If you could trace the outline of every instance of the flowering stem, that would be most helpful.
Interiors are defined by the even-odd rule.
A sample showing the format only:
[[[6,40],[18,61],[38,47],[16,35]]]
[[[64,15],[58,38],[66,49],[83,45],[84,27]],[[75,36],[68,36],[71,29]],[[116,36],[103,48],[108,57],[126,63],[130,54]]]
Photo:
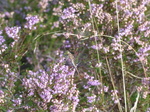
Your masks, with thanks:
[[[118,3],[117,5],[118,1],[119,0],[116,0],[115,4],[116,2],[116,9],[117,19],[118,33],[120,46],[120,50],[121,60],[121,66],[122,72],[123,84],[124,98],[125,108],[125,112],[127,112],[127,105],[126,92],[125,78],[124,68],[124,64],[122,52],[122,46],[121,48],[122,43],[120,37],[120,32],[119,34],[120,30],[119,20],[119,16],[118,12],[119,14],[118,7]]]
[[[92,24],[92,25],[94,33],[95,42],[96,46],[98,46],[96,38],[98,34],[97,35],[98,28],[96,31],[94,25],[94,21],[93,17],[91,17],[92,21],[91,20]],[[101,88],[103,88],[103,83],[101,71],[101,67],[99,67],[100,76]],[[98,63],[100,63],[100,57],[98,49],[96,51],[97,53]],[[90,0],[88,0],[90,12],[91,14],[92,9],[91,8],[91,4]],[[104,92],[102,90],[102,100],[103,98],[102,102],[104,102]]]
[[[114,90],[115,90],[115,85],[113,79],[111,70],[109,64],[107,56],[106,59],[105,57],[106,61],[109,73],[112,85]],[[118,95],[116,93],[116,97],[118,101],[117,105],[118,104],[119,111],[122,112],[123,112],[122,108],[121,107],[120,101]]]

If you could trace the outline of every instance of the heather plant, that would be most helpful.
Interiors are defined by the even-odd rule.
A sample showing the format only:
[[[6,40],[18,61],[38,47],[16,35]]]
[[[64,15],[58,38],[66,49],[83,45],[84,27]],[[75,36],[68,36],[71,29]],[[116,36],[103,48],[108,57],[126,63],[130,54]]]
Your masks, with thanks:
[[[6,4],[7,6],[0,7],[0,20],[1,24],[0,33],[0,101],[0,110],[6,112],[88,112],[150,112],[150,76],[149,72],[150,54],[150,19],[149,14],[150,10],[150,0],[128,0],[130,1],[122,0],[84,0],[80,1],[72,0],[37,0],[33,1],[29,0],[7,0]]]

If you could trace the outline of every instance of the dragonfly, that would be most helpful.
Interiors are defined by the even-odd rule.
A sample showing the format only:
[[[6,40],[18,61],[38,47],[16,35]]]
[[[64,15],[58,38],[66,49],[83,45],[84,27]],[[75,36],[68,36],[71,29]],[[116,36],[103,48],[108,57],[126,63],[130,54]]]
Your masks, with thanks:
[[[72,64],[77,72],[79,76],[79,72],[77,68],[78,64],[75,63],[75,58],[72,53],[71,54],[68,50],[67,52],[67,56],[68,55],[72,63]]]

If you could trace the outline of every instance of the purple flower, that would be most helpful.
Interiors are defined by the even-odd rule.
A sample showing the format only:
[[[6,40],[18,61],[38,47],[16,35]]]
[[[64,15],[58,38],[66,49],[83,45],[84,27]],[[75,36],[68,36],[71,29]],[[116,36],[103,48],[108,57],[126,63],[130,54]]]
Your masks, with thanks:
[[[150,77],[146,77],[148,78],[143,78],[142,80],[142,84],[146,86],[146,85],[150,85]]]
[[[2,31],[0,31],[0,54],[6,50],[7,49],[7,45],[5,43],[4,45],[5,39],[3,37],[2,35],[1,37]]]
[[[0,92],[0,104],[4,103],[4,98],[5,96],[3,91],[1,89]]]
[[[51,91],[47,90],[49,89],[45,89],[39,94],[40,96],[44,101],[44,102],[48,102],[46,103],[50,102],[50,101],[52,97]]]
[[[50,112],[63,112],[61,111],[66,112],[70,109],[68,107],[69,105],[62,102],[62,100],[53,99],[53,101],[52,99],[53,105],[50,106]]]
[[[95,101],[96,95],[92,95],[92,96],[87,97],[89,103],[91,103]]]
[[[14,102],[14,106],[19,105],[21,104],[22,100],[21,98],[19,98],[11,100]]]
[[[6,33],[9,37],[14,39],[16,41],[21,37],[18,36],[19,30],[22,28],[20,27],[15,26],[13,27],[6,27],[5,29]]]
[[[0,31],[0,45],[2,45],[5,41],[5,39],[3,37],[2,35],[1,37],[2,31]]]
[[[133,26],[133,22],[131,23],[125,28],[120,29],[120,33],[119,31],[120,36],[127,36],[132,34]]]
[[[146,112],[150,112],[150,107],[148,108],[147,108]]]
[[[119,102],[120,99],[121,101],[121,98],[117,98],[118,90],[111,90],[112,95],[111,93],[112,99],[113,100],[115,104]]]
[[[31,30],[32,29],[36,29],[36,27],[32,27],[36,24],[39,23],[40,20],[39,19],[37,15],[35,16],[30,16],[32,15],[28,16],[25,18],[27,21],[27,22],[24,27]]]
[[[97,44],[99,45],[93,45],[90,47],[96,50],[99,50],[103,48],[103,45],[101,44]]]
[[[74,105],[77,105],[79,101],[79,100],[78,96],[73,96],[72,99]]]
[[[108,92],[109,87],[105,86],[103,86],[103,88],[104,92]]]
[[[76,14],[75,16],[75,12],[77,12],[73,7],[69,7],[65,9],[64,9],[63,13],[61,17],[62,19],[75,18]]]
[[[95,80],[91,79],[86,83],[90,86],[97,86],[101,84],[98,80]]]

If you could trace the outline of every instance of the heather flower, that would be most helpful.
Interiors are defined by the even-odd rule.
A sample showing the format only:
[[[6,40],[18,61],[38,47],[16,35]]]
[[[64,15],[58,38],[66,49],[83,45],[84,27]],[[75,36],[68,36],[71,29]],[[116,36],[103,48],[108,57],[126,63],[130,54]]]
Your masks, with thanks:
[[[143,93],[143,98],[146,99],[148,95],[149,93],[150,95],[150,92],[146,91],[144,92]]]
[[[53,23],[52,29],[57,28],[59,28],[59,21],[57,21]]]
[[[142,86],[138,87],[137,91],[138,89],[138,91],[143,93],[143,98],[146,99],[148,95],[149,93],[150,95],[150,77],[146,77],[148,78],[143,78],[142,81]]]
[[[103,10],[104,5],[102,4],[91,4],[91,14],[90,16],[91,20],[93,16],[98,20],[96,21],[100,24],[103,24],[104,20],[106,24],[110,23],[113,19],[113,17],[111,16],[112,15],[104,11]]]
[[[0,54],[6,50],[7,49],[7,45],[5,43],[4,45],[5,39],[3,37],[2,35],[1,37],[2,31],[0,31]]]
[[[69,40],[65,40],[64,43],[63,47],[66,49],[70,48],[71,46],[71,44]]]
[[[54,89],[53,94],[60,94],[60,93],[62,94],[66,94],[69,88],[70,84],[69,84],[71,80],[71,79],[68,78],[73,75],[74,75],[75,71],[74,70],[72,71],[69,70],[68,66],[62,65],[61,67],[58,63],[58,65],[55,65],[53,69],[53,74],[52,72],[51,77],[53,77],[55,81],[55,85],[53,87]]]
[[[7,35],[11,38],[12,38],[16,41],[18,41],[19,37],[20,38],[18,34],[20,29],[22,28],[20,27],[15,26],[13,27],[6,27],[5,30]]]
[[[150,108],[147,108],[146,112],[150,112]]]
[[[14,106],[17,106],[21,104],[22,103],[22,99],[20,98],[15,99],[11,100],[14,102]]]
[[[110,48],[109,46],[107,47],[103,47],[103,51],[106,53],[108,53]]]
[[[135,54],[137,55],[139,59],[135,60],[136,61],[141,61],[146,64],[147,64],[147,58],[150,54],[148,52],[150,49],[150,44],[149,47],[146,43],[145,47],[141,47],[138,51],[139,52]]]
[[[64,8],[63,13],[61,17],[63,19],[69,19],[67,18],[71,19],[69,18],[75,18],[76,16],[75,12],[77,12],[77,10],[72,7],[69,7],[65,9]]]
[[[30,6],[26,6],[23,8],[27,11],[31,11],[32,8]]]
[[[12,18],[14,13],[15,12],[5,12],[4,15],[5,13],[5,17]]]
[[[100,80],[93,80],[93,77],[92,77],[88,80],[87,84],[90,86],[97,86],[101,84],[99,81]]]
[[[140,86],[135,88],[138,90],[136,91],[141,92],[143,88],[143,86]]]
[[[46,89],[44,89],[40,94],[39,92],[40,97],[44,100],[43,101],[47,103],[50,102],[51,98],[52,100],[51,88],[50,90]]]
[[[72,110],[75,111],[75,108],[76,110],[78,103],[79,105],[79,100],[78,95],[77,93],[75,97],[74,95],[72,98]]]
[[[42,0],[39,2],[39,6],[44,10],[47,8],[49,0]]]
[[[104,92],[108,92],[109,87],[105,86],[103,88]]]
[[[34,95],[37,91],[39,97],[41,98],[43,103],[36,102],[40,107],[40,105],[44,107],[46,110],[47,106],[47,103],[52,102],[53,102],[53,105],[51,105],[50,110],[55,112],[56,111],[58,112],[65,109],[64,108],[65,104],[67,108],[71,106],[75,111],[77,105],[79,101],[78,96],[78,91],[76,87],[77,86],[73,84],[73,79],[70,77],[74,77],[75,70],[71,69],[68,68],[70,67],[61,64],[64,63],[64,60],[62,59],[58,61],[60,62],[56,64],[55,64],[52,70],[52,72],[51,74],[47,74],[46,71],[40,69],[37,72],[29,71],[28,77],[23,79],[23,84],[26,90],[28,90],[28,96]],[[64,100],[57,100],[58,101],[57,104],[54,100],[55,97],[57,99],[57,96],[63,97],[61,98],[64,99],[64,97],[71,102],[72,102],[72,105],[69,105],[65,103],[64,104]],[[58,104],[59,101],[63,102],[60,104]],[[63,104],[62,106],[60,105]]]
[[[145,22],[141,24],[138,28],[138,30],[142,32],[145,31],[149,30],[150,29],[149,24],[150,26],[150,21],[145,21]]]
[[[13,110],[7,110],[7,112],[13,112],[15,110],[11,109]]]
[[[102,84],[98,81],[100,80],[94,80],[94,77],[89,75],[85,72],[84,74],[84,78],[87,80],[87,84],[82,86],[85,88],[83,89],[90,89],[88,90],[92,89],[89,87],[93,86],[97,86]]]
[[[51,105],[50,107],[50,111],[53,112],[60,112],[64,111],[65,112],[69,110],[68,105],[65,105],[62,100],[53,99],[52,101],[54,105]]]
[[[97,67],[102,67],[102,62],[98,63],[94,66]]]
[[[90,74],[89,76],[85,71],[84,73],[84,77],[85,79],[89,79],[90,78]]]
[[[96,95],[93,94],[92,96],[88,96],[87,98],[89,103],[93,103],[95,101]]]
[[[94,15],[96,16],[94,17],[100,18],[103,11],[103,9],[102,11],[103,5],[101,4],[91,4],[91,12],[92,10],[91,15],[91,19],[93,14]],[[101,18],[101,20],[102,20],[102,19]]]
[[[71,101],[72,101],[72,111],[76,111],[75,110],[79,102],[79,91],[76,86],[75,84],[71,86],[73,87],[71,88],[70,88],[67,94],[67,98]]]
[[[26,25],[25,23],[24,27],[31,30],[32,29],[36,29],[36,27],[34,25],[38,23],[39,23],[40,20],[39,19],[37,15],[35,16],[28,15],[25,19],[27,20]]]
[[[148,78],[144,78],[142,79],[142,83],[145,87],[146,86],[150,85],[150,77],[146,77]]]
[[[125,36],[132,35],[133,25],[134,22],[133,21],[129,24],[127,24],[129,25],[125,27],[127,28],[123,28],[119,30],[121,31],[119,32],[120,36]]]
[[[42,89],[46,88],[49,81],[49,78],[47,77],[49,77],[47,73],[43,70],[40,70],[36,72],[29,71],[29,75],[27,75],[31,78],[28,79],[24,78],[23,81],[23,86],[24,84],[26,88],[31,88],[40,87]]]
[[[0,91],[0,104],[4,103],[4,96],[5,98],[4,93],[1,89]]]
[[[115,104],[119,102],[119,100],[120,100],[122,99],[117,97],[118,91],[116,90],[111,90],[111,92],[112,100],[113,100]]]
[[[77,10],[81,10],[80,11],[85,9],[87,7],[82,3],[76,3],[71,5]]]
[[[103,45],[101,44],[97,44],[99,45],[93,45],[90,47],[96,50],[99,50],[103,48]]]
[[[60,16],[62,15],[62,5],[58,5],[60,6],[53,8],[53,15],[57,16],[55,15]]]
[[[81,111],[84,112],[100,112],[100,110],[94,105],[92,105],[92,106],[88,108],[85,108]]]
[[[2,66],[4,67],[5,71],[5,73],[1,76],[4,77],[5,80],[1,80],[0,86],[2,87],[9,88],[7,87],[11,88],[15,87],[15,82],[19,79],[21,78],[18,78],[18,73],[17,72],[13,72],[8,64],[4,64],[3,62]]]

